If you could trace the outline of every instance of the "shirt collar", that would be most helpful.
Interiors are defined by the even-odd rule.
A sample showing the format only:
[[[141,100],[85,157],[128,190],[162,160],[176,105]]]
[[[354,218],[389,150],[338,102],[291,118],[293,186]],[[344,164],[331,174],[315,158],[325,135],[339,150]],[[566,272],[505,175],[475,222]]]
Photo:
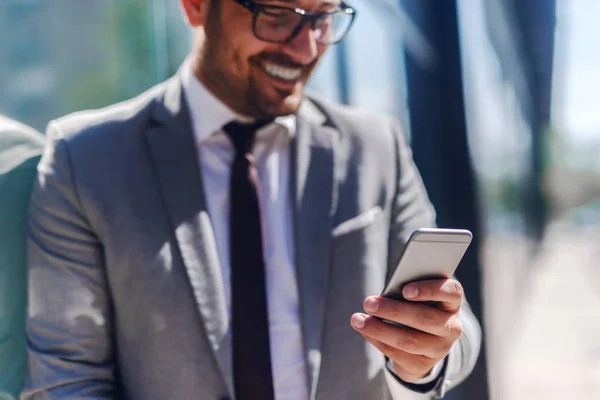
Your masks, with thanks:
[[[209,91],[195,75],[193,71],[191,58],[187,58],[184,63],[181,70],[181,81],[188,107],[190,112],[193,129],[197,144],[203,142],[216,132],[220,131],[222,127],[233,120],[248,121],[249,118],[238,114],[233,111]],[[274,122],[284,127],[287,133],[291,136],[295,135],[296,121],[295,115],[287,115],[289,116],[277,117]]]

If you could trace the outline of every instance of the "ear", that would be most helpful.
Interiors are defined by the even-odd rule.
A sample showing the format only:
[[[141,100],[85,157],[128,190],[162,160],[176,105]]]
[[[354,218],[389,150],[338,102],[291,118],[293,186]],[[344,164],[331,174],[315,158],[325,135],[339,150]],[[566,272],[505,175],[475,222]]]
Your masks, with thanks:
[[[186,18],[189,25],[194,28],[204,26],[207,14],[208,8],[210,4],[211,0],[180,0],[185,13]]]

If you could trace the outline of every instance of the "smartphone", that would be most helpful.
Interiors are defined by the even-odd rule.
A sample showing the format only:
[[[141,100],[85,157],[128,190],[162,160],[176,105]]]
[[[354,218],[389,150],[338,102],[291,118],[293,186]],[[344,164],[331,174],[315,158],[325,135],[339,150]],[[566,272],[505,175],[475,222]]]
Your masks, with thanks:
[[[430,279],[438,279],[451,278],[472,241],[472,234],[469,230],[428,228],[414,231],[411,236],[404,250],[397,266],[381,295],[382,296],[398,300],[403,300],[402,290],[405,285],[411,282]]]

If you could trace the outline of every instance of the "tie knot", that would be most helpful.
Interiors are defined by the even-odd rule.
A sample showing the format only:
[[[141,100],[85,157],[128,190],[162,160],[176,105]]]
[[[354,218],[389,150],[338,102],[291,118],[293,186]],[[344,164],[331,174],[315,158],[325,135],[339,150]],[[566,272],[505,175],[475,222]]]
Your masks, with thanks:
[[[271,122],[268,119],[263,121],[259,121],[252,123],[242,123],[238,121],[234,121],[225,125],[223,129],[235,147],[237,154],[246,154],[251,152],[256,134],[259,129]]]

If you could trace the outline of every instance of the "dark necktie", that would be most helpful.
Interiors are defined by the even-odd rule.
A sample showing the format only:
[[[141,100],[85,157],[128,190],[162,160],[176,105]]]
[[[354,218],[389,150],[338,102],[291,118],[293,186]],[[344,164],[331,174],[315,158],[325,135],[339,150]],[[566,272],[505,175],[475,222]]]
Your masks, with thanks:
[[[256,131],[267,122],[256,123],[252,125],[245,125],[238,122],[233,122],[226,125],[224,129],[235,147],[235,156],[231,173],[230,198],[230,265],[232,342],[235,395],[237,400],[274,400],[274,394],[271,364],[266,286],[258,192],[258,173],[251,153]]]

